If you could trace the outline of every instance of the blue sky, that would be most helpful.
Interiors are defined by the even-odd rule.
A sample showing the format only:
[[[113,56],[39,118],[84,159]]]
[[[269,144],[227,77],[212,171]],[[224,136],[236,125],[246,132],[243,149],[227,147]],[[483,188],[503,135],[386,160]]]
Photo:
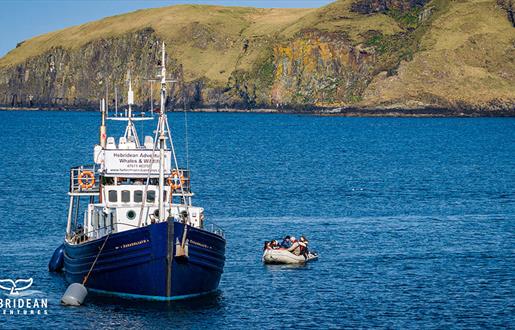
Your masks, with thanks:
[[[194,4],[214,4],[232,6],[244,6],[284,8],[298,8],[319,7],[329,3],[334,0],[240,0],[185,0],[181,1],[173,0],[82,0],[75,1],[59,0],[0,0],[0,57],[4,55],[19,42],[41,34],[99,19],[103,17],[129,12],[139,9],[159,7],[177,4],[189,3]]]

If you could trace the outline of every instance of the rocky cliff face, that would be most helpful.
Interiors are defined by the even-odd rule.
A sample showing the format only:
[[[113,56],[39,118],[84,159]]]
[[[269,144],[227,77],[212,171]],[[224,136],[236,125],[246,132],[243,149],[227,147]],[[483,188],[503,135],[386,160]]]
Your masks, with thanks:
[[[506,15],[508,19],[512,24],[513,27],[515,27],[515,14],[514,12],[515,8],[514,1],[512,0],[497,0],[497,4],[503,9],[506,11]]]
[[[292,105],[301,106],[307,104],[311,104],[322,107],[338,106],[344,102],[356,101],[365,89],[372,77],[376,60],[375,54],[367,51],[358,46],[353,46],[345,33],[326,33],[315,30],[304,31],[291,41],[274,47],[274,69],[273,83],[271,91],[271,103],[277,106]]]
[[[0,84],[4,104],[23,105],[71,106],[88,105],[96,105],[99,98],[105,96],[106,88],[112,91],[114,85],[122,86],[130,70],[135,80],[135,86],[140,85],[136,82],[144,77],[150,77],[154,75],[152,63],[156,63],[159,58],[159,41],[154,34],[152,29],[147,29],[113,38],[96,40],[75,51],[71,51],[61,47],[52,49],[44,54],[29,59],[25,62],[18,65],[0,69],[0,75],[3,79]],[[136,87],[136,95],[143,95],[143,91]]]
[[[243,13],[230,11],[231,19],[252,18],[242,22],[242,28],[221,27],[224,21],[204,22],[188,21],[171,37],[163,33],[162,27],[145,27],[94,38],[86,43],[73,47],[58,43],[38,53],[31,45],[38,44],[30,40],[19,45],[17,50],[0,61],[0,103],[7,106],[96,107],[99,99],[107,94],[110,104],[114,103],[114,86],[118,87],[118,103],[123,105],[125,97],[125,81],[130,70],[137,101],[149,108],[150,88],[146,80],[156,76],[161,41],[172,44],[174,49],[167,61],[171,74],[178,82],[172,86],[168,103],[178,107],[233,107],[249,109],[260,107],[301,108],[447,107],[479,109],[487,108],[515,111],[515,91],[509,87],[515,84],[514,43],[513,30],[505,32],[511,12],[511,0],[483,1],[479,4],[457,4],[444,0],[341,0],[318,11],[298,12],[274,30],[269,27],[277,24],[273,17],[246,8]],[[467,81],[460,80],[460,76],[477,79],[472,94]],[[13,56],[25,50],[35,55],[20,59]],[[216,7],[217,13],[226,14],[227,9]],[[437,33],[444,24],[447,34]],[[152,98],[157,98],[158,94],[155,87]],[[193,50],[188,54],[181,48]]]
[[[353,3],[351,7],[353,11],[365,14],[368,14],[376,12],[386,12],[391,10],[395,10],[403,12],[416,8],[424,6],[429,0],[363,0],[358,0]]]
[[[345,33],[325,32],[315,29],[302,31],[290,40],[274,43],[267,57],[246,71],[235,68],[226,84],[213,85],[205,76],[192,81],[185,81],[181,64],[171,57],[168,62],[173,75],[178,81],[173,90],[169,100],[180,106],[236,107],[240,108],[267,107],[291,107],[318,106],[322,107],[340,105],[345,101],[356,101],[372,78],[375,56],[358,46],[353,46]],[[96,40],[76,50],[70,50],[63,47],[53,48],[39,56],[31,58],[20,64],[0,69],[2,104],[16,106],[96,106],[99,98],[110,95],[109,102],[114,103],[113,95],[114,85],[121,89],[130,70],[134,82],[136,99],[149,100],[150,90],[144,83],[145,78],[154,77],[159,59],[160,39],[153,29],[149,28],[112,38]],[[197,48],[204,49],[207,45],[198,41],[206,34],[196,29],[194,42]],[[118,100],[121,105],[126,95],[120,91]]]

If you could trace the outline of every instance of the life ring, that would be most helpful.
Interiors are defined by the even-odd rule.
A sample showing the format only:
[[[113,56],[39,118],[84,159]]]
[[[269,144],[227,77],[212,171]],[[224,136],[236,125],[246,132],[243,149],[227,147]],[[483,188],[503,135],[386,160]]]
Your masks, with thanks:
[[[95,176],[93,172],[88,170],[85,170],[80,173],[78,177],[78,182],[81,188],[84,189],[88,189],[92,188],[95,184]]]
[[[174,190],[180,189],[184,184],[185,182],[184,176],[183,176],[182,172],[178,172],[177,170],[173,170],[171,175],[167,180],[169,186]]]

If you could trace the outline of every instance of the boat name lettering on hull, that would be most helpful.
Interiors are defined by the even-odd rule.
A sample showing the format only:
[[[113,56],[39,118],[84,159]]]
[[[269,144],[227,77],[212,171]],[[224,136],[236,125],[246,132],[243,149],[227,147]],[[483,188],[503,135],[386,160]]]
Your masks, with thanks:
[[[115,247],[116,250],[126,248],[137,246],[143,244],[147,243],[150,241],[147,239],[143,239],[145,240],[142,240],[134,242],[124,244],[120,246]]]
[[[195,245],[209,249],[213,249],[212,247],[202,243],[200,243],[190,239],[189,242],[191,244]]]

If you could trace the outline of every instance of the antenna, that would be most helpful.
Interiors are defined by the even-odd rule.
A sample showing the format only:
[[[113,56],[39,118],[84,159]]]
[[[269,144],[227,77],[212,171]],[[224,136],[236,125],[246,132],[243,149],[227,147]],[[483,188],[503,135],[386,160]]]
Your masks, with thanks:
[[[106,100],[102,99],[100,103],[101,119],[101,124],[99,129],[100,137],[100,146],[103,148],[107,147],[106,146],[106,128],[105,124],[106,110]]]
[[[128,74],[128,81],[129,85],[128,94],[128,117],[132,117],[132,106],[134,103],[134,94],[132,88],[132,81],[131,76],[131,72],[129,69]]]
[[[136,147],[140,147],[140,144],[137,132],[133,122],[135,119],[132,118],[132,106],[134,103],[134,93],[132,89],[132,84],[131,73],[129,69],[128,74],[128,103],[128,107],[125,120],[127,120],[127,124],[124,135],[127,139],[127,140],[135,143]]]
[[[105,107],[106,117],[108,117],[109,112],[108,103],[109,105],[108,99],[109,101],[109,92],[108,85],[106,82],[106,88],[105,103]]]
[[[165,44],[163,41],[162,46],[162,57],[161,76],[160,74],[161,82],[161,110],[160,108],[161,114],[165,114],[165,109],[166,89],[166,82],[167,84],[166,75],[166,65],[165,61],[166,57],[165,52]]]
[[[186,109],[184,109],[184,113],[185,133],[185,140],[186,158],[187,169],[189,172],[190,168],[189,151],[189,146],[188,127],[188,118]]]
[[[160,73],[156,74],[158,79],[148,79],[151,83],[151,101],[153,101],[152,88],[153,87],[152,82],[158,82],[161,84],[160,93],[161,98],[160,111],[161,112],[165,111],[165,107],[164,100],[166,100],[166,87],[167,87],[166,83],[170,82],[171,83],[177,82],[177,80],[171,79],[167,79],[166,74],[167,76],[166,67],[166,53],[165,44],[166,43],[162,42],[162,49],[161,64]],[[153,103],[152,105],[152,114],[153,112]]]
[[[118,101],[117,88],[115,84],[114,88],[115,92],[115,115],[117,118],[118,114]]]
[[[154,112],[153,95],[153,82],[151,79],[150,84],[150,110],[152,118],[154,118]]]

